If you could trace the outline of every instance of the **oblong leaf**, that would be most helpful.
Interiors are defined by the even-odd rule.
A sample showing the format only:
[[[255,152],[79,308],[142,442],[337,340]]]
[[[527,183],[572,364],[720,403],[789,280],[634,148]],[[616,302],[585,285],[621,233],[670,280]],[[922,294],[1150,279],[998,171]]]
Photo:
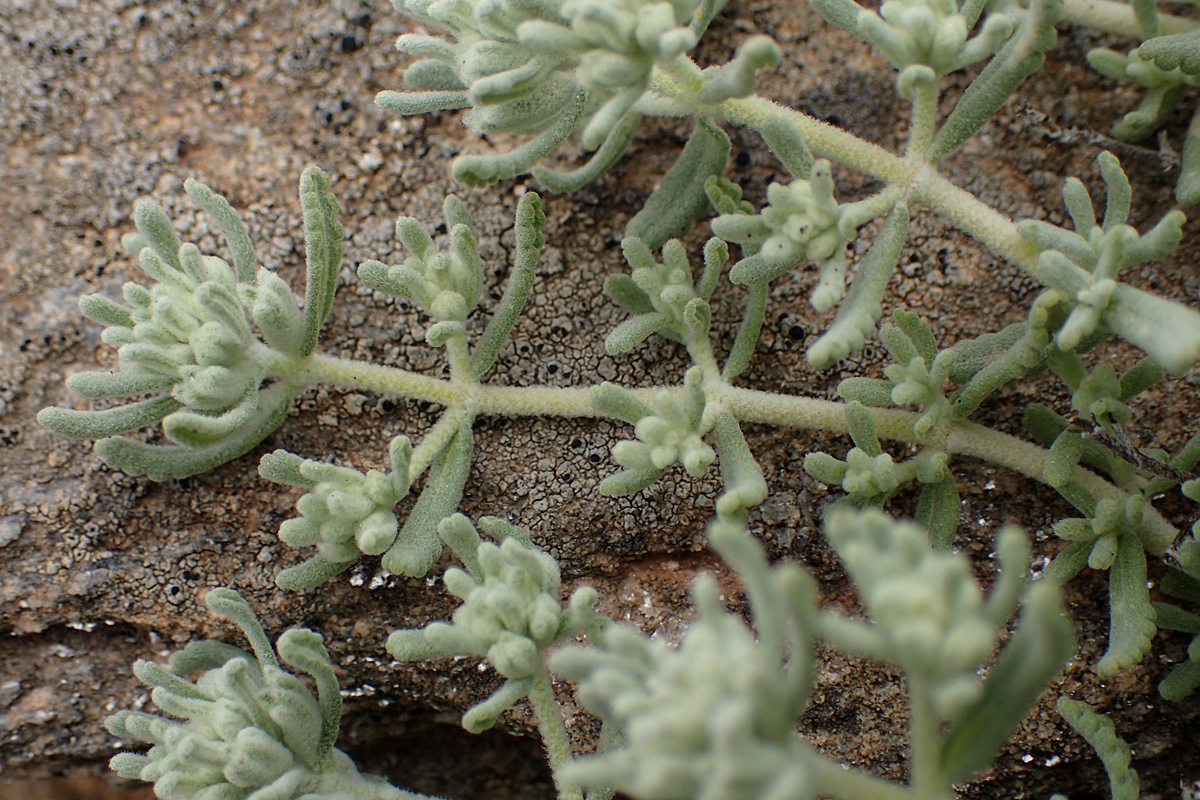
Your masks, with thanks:
[[[643,240],[652,251],[659,251],[668,239],[684,236],[693,222],[705,216],[709,208],[709,201],[703,187],[709,175],[722,173],[727,163],[731,149],[730,140],[723,130],[710,120],[698,117],[690,137],[679,157],[663,178],[659,186],[627,225],[625,236],[634,236]]]
[[[45,408],[36,415],[40,425],[71,439],[101,439],[149,426],[182,407],[173,397],[164,396],[99,411],[85,411],[56,407]]]
[[[300,201],[303,209],[307,274],[305,317],[305,339],[299,355],[309,355],[315,348],[320,330],[331,310],[336,283],[343,252],[344,231],[338,219],[338,207],[336,199],[330,191],[330,177],[315,165],[310,165],[302,174],[300,182]]]
[[[938,131],[929,152],[930,158],[937,160],[947,155],[976,133],[1013,93],[1024,79],[1041,67],[1047,50],[1057,41],[1054,26],[1063,16],[1062,0],[1034,0],[1023,14],[1018,28],[968,87],[946,121]]]
[[[259,396],[259,408],[255,415],[240,429],[216,444],[202,448],[193,448],[180,445],[155,445],[120,437],[106,438],[96,442],[94,449],[104,462],[131,475],[145,475],[153,481],[185,478],[214,468],[246,453],[282,424],[286,417],[296,391],[294,387],[280,384],[262,391]]]
[[[1146,561],[1144,549],[1136,535],[1128,533],[1120,537],[1115,561],[1109,571],[1110,626],[1108,648],[1097,665],[1097,674],[1106,678],[1115,675],[1119,670],[1138,662],[1148,650],[1155,631],[1155,611],[1149,600],[1149,592],[1146,582]]]

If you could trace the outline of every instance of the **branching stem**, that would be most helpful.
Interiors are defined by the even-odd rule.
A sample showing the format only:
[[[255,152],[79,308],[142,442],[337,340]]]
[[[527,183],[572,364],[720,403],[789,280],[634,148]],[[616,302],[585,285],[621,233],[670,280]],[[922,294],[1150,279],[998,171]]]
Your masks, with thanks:
[[[587,388],[521,387],[455,383],[419,375],[402,369],[315,354],[280,371],[296,382],[323,383],[456,407],[466,413],[493,416],[537,416],[571,418],[604,416],[590,406]],[[872,407],[871,412],[880,439],[936,446],[951,454],[964,455],[1002,466],[1042,483],[1048,451],[1037,445],[966,420],[945,428],[936,441],[916,435],[912,428],[919,416],[917,412]],[[715,380],[706,380],[711,411],[723,406],[741,421],[843,434],[847,432],[844,403],[769,393],[730,386],[721,381],[717,370]],[[1151,555],[1161,556],[1177,536],[1177,530],[1155,509],[1148,505],[1140,528],[1143,544]],[[1129,493],[1081,467],[1074,478],[1098,499],[1106,496],[1123,503]],[[413,453],[414,477],[429,464],[420,454],[438,452],[433,437],[443,424],[452,432],[458,418],[448,413]],[[658,388],[630,389],[641,401],[651,405]]]

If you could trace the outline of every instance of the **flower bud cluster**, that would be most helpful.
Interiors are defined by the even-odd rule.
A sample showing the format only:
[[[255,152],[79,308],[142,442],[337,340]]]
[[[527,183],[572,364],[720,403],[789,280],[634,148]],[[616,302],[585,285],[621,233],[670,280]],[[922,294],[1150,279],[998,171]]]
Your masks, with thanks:
[[[1088,518],[1066,518],[1054,525],[1054,532],[1062,539],[1087,545],[1087,565],[1094,569],[1106,570],[1112,567],[1117,556],[1119,541],[1122,536],[1132,535],[1141,522],[1145,507],[1145,497],[1137,492],[1128,496],[1124,504],[1111,498],[1102,498],[1096,502],[1094,513]]]
[[[678,461],[692,477],[700,477],[715,460],[715,451],[701,439],[704,432],[701,428],[705,403],[702,371],[696,366],[686,373],[682,400],[666,390],[658,392],[653,401],[653,414],[642,417],[635,424],[636,441],[627,440],[617,443],[613,448],[613,459],[624,468],[632,470],[664,470]]]
[[[855,238],[860,220],[850,206],[841,206],[836,202],[830,163],[824,159],[814,162],[808,178],[798,178],[787,185],[775,184],[768,186],[768,204],[759,215],[723,214],[712,221],[714,235],[739,244],[754,255],[734,266],[730,276],[735,282],[752,283],[771,279],[796,266],[805,258],[819,263],[821,268],[820,280],[811,297],[812,305],[819,310],[826,310],[841,298],[845,290],[845,263],[844,245]]]
[[[494,695],[467,712],[462,723],[473,732],[490,727],[501,712],[529,692],[534,680],[545,674],[544,652],[555,644],[597,627],[601,620],[593,610],[598,593],[586,585],[575,590],[564,606],[559,599],[561,580],[556,560],[533,546],[524,531],[495,518],[480,519],[480,528],[502,540],[497,544],[482,541],[475,527],[462,514],[455,514],[440,522],[439,535],[463,561],[467,569],[449,568],[443,576],[447,590],[464,602],[453,614],[451,623],[433,622],[424,628],[396,631],[388,638],[388,651],[401,660],[466,654],[487,659],[509,682]]]
[[[997,544],[1004,572],[992,595],[998,602],[987,601],[973,577],[969,561],[961,553],[933,550],[927,532],[917,524],[892,522],[880,513],[834,512],[827,522],[827,535],[861,595],[873,625],[860,627],[860,635],[871,641],[871,652],[932,683],[935,707],[946,717],[978,697],[982,687],[977,670],[993,652],[997,635],[1014,608],[1028,565],[1028,544],[1017,529],[1004,529]]]
[[[518,31],[519,40],[535,51],[557,59],[569,54],[577,60],[576,78],[589,92],[591,117],[582,134],[582,143],[587,150],[598,147],[618,122],[629,112],[648,86],[651,72],[655,65],[669,63],[696,45],[699,36],[687,24],[695,19],[700,0],[567,0],[559,5],[560,22],[532,21],[522,24]]]
[[[1013,20],[1001,13],[989,13],[978,35],[968,40],[969,23],[953,0],[886,0],[878,11],[859,10],[856,22],[863,37],[880,48],[886,58],[899,70],[915,65],[930,67],[938,77],[993,55],[1012,33],[1014,29]]]
[[[334,572],[340,571],[364,555],[379,555],[390,549],[398,537],[399,525],[394,508],[409,493],[412,444],[406,436],[397,436],[391,444],[392,471],[388,473],[373,469],[365,473],[300,457],[281,449],[263,457],[260,466],[260,475],[276,482],[309,489],[295,504],[301,516],[284,522],[279,529],[280,539],[294,547],[316,546],[318,560]]]
[[[574,761],[563,771],[564,780],[588,786],[606,785],[639,800],[690,798],[733,800],[806,796],[808,770],[795,745],[794,724],[808,699],[811,658],[800,622],[812,600],[810,583],[795,565],[769,571],[760,547],[740,527],[720,524],[714,530],[714,545],[747,584],[758,631],[752,631],[739,616],[723,609],[717,581],[710,574],[697,578],[690,591],[699,615],[676,648],[627,627],[613,625],[602,631],[599,646],[565,648],[551,656],[551,666],[561,676],[578,682],[580,703],[625,734],[623,746]]]
[[[1090,196],[1079,179],[1069,178],[1062,191],[1075,229],[1070,232],[1042,222],[1024,221],[1017,226],[1020,234],[1043,250],[1039,257],[1039,266],[1047,282],[1058,291],[1071,310],[1055,337],[1057,348],[1072,351],[1101,327],[1104,319],[1118,302],[1117,273],[1146,261],[1164,257],[1175,250],[1182,238],[1183,214],[1177,210],[1170,211],[1153,229],[1142,235],[1127,224],[1131,206],[1130,184],[1116,157],[1106,151],[1098,158],[1102,176],[1108,190],[1105,213],[1099,222]],[[1174,364],[1177,359],[1163,357],[1164,364]]]
[[[290,629],[278,639],[279,659],[316,678],[318,699],[297,677],[283,670],[259,623],[241,597],[226,588],[209,592],[209,608],[238,622],[254,647],[254,656],[235,647],[217,642],[194,643],[172,659],[173,672],[145,660],[135,663],[135,674],[152,688],[154,703],[180,721],[142,712],[122,711],[106,719],[107,727],[114,735],[154,745],[147,754],[121,753],[110,764],[121,776],[154,782],[157,797],[203,800],[292,800],[339,795],[398,800],[403,794],[373,777],[361,775],[347,756],[333,747],[341,715],[341,700],[334,671],[320,636],[307,629]],[[194,685],[180,675],[205,669]]]
[[[463,323],[479,301],[483,280],[483,267],[469,209],[457,197],[450,195],[444,203],[444,213],[449,229],[450,247],[446,250],[440,250],[421,224],[413,218],[401,216],[396,225],[397,236],[411,254],[402,264],[388,267],[377,261],[368,261],[360,266],[359,275],[367,285],[373,288],[410,299],[441,322],[430,329],[426,338],[432,337],[431,343],[441,343],[449,333],[465,331]]]
[[[125,284],[124,295],[129,305],[129,325],[109,325],[101,336],[106,343],[119,346],[118,355],[121,370],[132,376],[156,377],[169,382],[171,395],[191,410],[214,414],[224,413],[256,394],[264,373],[263,368],[245,355],[253,340],[247,312],[238,295],[238,286],[233,270],[221,258],[202,256],[193,244],[180,247],[172,264],[148,247],[139,256],[145,273],[160,281],[149,289],[134,283]]]
[[[404,74],[415,92],[380,92],[377,104],[402,115],[426,113],[433,110],[470,107],[464,122],[479,133],[537,133],[537,139],[505,155],[464,157],[455,168],[457,178],[478,186],[525,171],[572,133],[587,115],[580,142],[590,151],[600,147],[611,136],[627,144],[632,132],[626,123],[648,86],[654,66],[672,61],[695,45],[700,32],[723,2],[691,0],[395,0],[396,9],[452,36],[452,42],[420,34],[401,35],[396,49],[419,58]],[[620,155],[623,145],[603,159],[605,167]]]

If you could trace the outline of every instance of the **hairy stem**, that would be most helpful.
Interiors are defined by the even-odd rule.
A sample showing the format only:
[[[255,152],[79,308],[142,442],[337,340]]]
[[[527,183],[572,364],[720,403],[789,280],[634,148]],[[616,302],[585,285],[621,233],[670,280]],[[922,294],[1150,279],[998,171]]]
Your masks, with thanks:
[[[315,354],[301,361],[295,369],[296,381],[325,383],[458,407],[464,413],[503,416],[603,417],[589,405],[588,388],[522,387],[479,385],[458,385],[395,368]],[[938,446],[948,453],[973,457],[1013,470],[1042,483],[1048,452],[1043,447],[965,420],[947,428],[940,443],[914,434],[913,427],[920,414],[897,409],[871,408],[871,413],[880,439]],[[728,410],[740,421],[846,434],[845,404],[813,398],[781,395],[735,387],[719,381],[710,385],[709,403],[713,411],[719,406]],[[1176,538],[1177,530],[1155,509],[1148,504],[1139,530],[1144,547],[1153,555],[1161,556]],[[1130,494],[1081,466],[1074,478],[1097,498],[1108,497],[1123,503]],[[631,393],[650,405],[657,388],[631,389]],[[414,468],[419,463],[414,453]]]
[[[551,769],[553,774],[559,800],[583,800],[582,789],[562,786],[558,777],[562,768],[571,758],[570,740],[564,725],[561,710],[555,696],[548,670],[543,663],[543,668],[540,674],[535,677],[533,686],[528,696],[535,715]]]
[[[910,785],[919,797],[929,800],[946,800],[948,786],[941,776],[938,761],[940,736],[938,719],[932,703],[932,694],[929,682],[924,676],[907,673],[910,710],[909,724],[911,769]]]

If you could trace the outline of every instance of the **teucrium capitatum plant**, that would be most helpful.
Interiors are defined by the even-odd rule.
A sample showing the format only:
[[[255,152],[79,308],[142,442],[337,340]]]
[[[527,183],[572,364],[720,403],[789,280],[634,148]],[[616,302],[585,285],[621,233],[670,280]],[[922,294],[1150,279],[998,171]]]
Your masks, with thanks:
[[[475,323],[490,273],[467,199],[446,198],[444,237],[404,215],[395,230],[408,255],[397,265],[367,259],[356,272],[362,286],[407,300],[429,316],[424,341],[445,351],[446,379],[325,355],[316,347],[337,287],[343,234],[328,176],[311,166],[301,180],[308,273],[303,305],[280,276],[259,266],[246,227],[226,200],[201,183],[187,183],[188,196],[217,222],[232,252],[232,265],[181,242],[163,210],[140,202],[128,244],[154,285],[126,284],[123,303],[91,294],[80,305],[117,349],[118,371],[73,375],[68,385],[87,399],[143,398],[108,410],[46,409],[39,420],[58,433],[92,440],[108,464],[157,480],[185,477],[241,456],[273,433],[302,389],[321,382],[435,403],[441,417],[422,435],[392,433],[386,465],[352,453],[353,468],[278,450],[261,457],[262,477],[304,490],[279,538],[316,553],[277,574],[281,588],[312,591],[366,557],[394,575],[425,577],[448,548],[463,565],[443,571],[445,587],[463,602],[450,621],[394,631],[387,648],[400,661],[467,655],[486,659],[506,681],[463,716],[466,728],[483,730],[518,701],[532,703],[561,797],[608,797],[616,789],[638,798],[951,798],[954,785],[986,768],[1072,651],[1059,585],[1085,568],[1107,572],[1111,629],[1096,671],[1107,678],[1143,659],[1158,626],[1200,636],[1196,614],[1175,604],[1200,602],[1196,530],[1178,530],[1153,502],[1177,485],[1195,502],[1197,438],[1173,456],[1130,443],[1138,395],[1200,360],[1200,314],[1124,280],[1170,256],[1183,239],[1183,212],[1170,211],[1138,233],[1134,185],[1113,154],[1098,156],[1106,206],[1100,215],[1081,179],[1068,178],[1062,192],[1073,230],[1038,220],[1015,223],[939,175],[937,163],[977,133],[1042,61],[1063,15],[1087,24],[1087,14],[1071,4],[889,0],[874,13],[848,0],[815,0],[824,18],[874,45],[897,70],[896,89],[912,110],[905,153],[896,156],[813,118],[758,98],[759,71],[781,62],[783,50],[765,36],[746,38],[726,63],[701,69],[687,55],[725,3],[713,0],[396,0],[397,8],[448,39],[412,32],[399,38],[413,92],[381,92],[378,104],[401,115],[467,108],[464,122],[478,134],[518,137],[511,149],[456,158],[451,174],[473,188],[531,173],[550,191],[574,191],[618,163],[645,116],[690,117],[691,133],[679,156],[620,238],[628,268],[608,276],[603,290],[627,312],[603,341],[609,355],[676,346],[692,366],[649,390],[604,383],[582,389],[490,383],[487,378],[532,290],[546,223],[538,194],[523,192],[516,214],[508,284],[481,333]],[[604,619],[596,591],[578,587],[564,602],[559,565],[521,529],[494,516],[478,520],[490,543],[457,511],[470,478],[477,418],[492,416],[601,416],[633,427],[611,450],[618,469],[599,484],[602,495],[633,495],[681,475],[704,481],[715,463],[721,475],[708,542],[746,589],[753,625],[725,609],[716,578],[700,577],[692,590],[699,617],[675,647]],[[362,777],[332,747],[339,715],[332,663],[313,633],[285,632],[276,655],[240,597],[218,590],[209,605],[238,622],[254,645],[255,658],[212,643],[185,651],[174,673],[140,662],[160,708],[184,721],[130,713],[114,716],[113,730],[155,744],[149,755],[117,757],[120,772],[152,781],[163,798],[402,797],[403,792]],[[883,315],[887,285],[905,253],[915,212],[936,214],[1044,285],[1019,323],[952,342],[913,312],[897,308],[877,332],[892,361],[879,374],[848,377],[836,389],[843,402],[751,390],[736,384],[752,365],[774,280],[815,263],[811,305],[837,315],[807,351],[808,364],[824,370],[864,347]],[[766,561],[756,511],[777,479],[758,464],[744,430],[750,423],[847,433],[853,445],[844,454],[808,453],[804,470],[846,494],[827,515],[825,534],[857,589],[868,619],[823,610],[803,565]],[[795,735],[814,682],[818,644],[901,669],[910,701],[911,766],[904,786],[840,766]],[[1022,533],[1004,527],[994,540],[1000,574],[985,594],[956,544],[960,506],[956,457],[976,457],[1042,482],[1078,510],[1052,527],[1064,543],[1039,580],[1028,581],[1030,551]],[[1152,96],[1122,133],[1157,125],[1200,71],[1193,34],[1142,1],[1129,10],[1145,43],[1133,55],[1093,54],[1096,67],[1147,84]],[[970,421],[990,394],[1047,371],[1069,390],[1069,403],[1030,406],[1024,420],[1039,446]],[[727,174],[731,123],[757,132],[788,174],[756,202]],[[553,676],[576,682],[580,702],[603,720],[602,752],[577,759],[554,695]],[[1095,713],[1064,699],[1059,708],[1104,757],[1117,792],[1135,791],[1126,749]],[[1200,684],[1196,638],[1161,687],[1175,701]],[[945,76],[986,59],[943,121],[938,101]],[[566,172],[540,163],[572,135],[591,156]],[[877,509],[917,484],[916,522],[895,522]],[[1147,356],[1118,370],[1102,345],[1115,335]],[[1199,138],[1188,135],[1179,196],[1193,196]],[[871,176],[873,192],[855,200],[837,184],[846,169]],[[715,208],[702,258],[688,255],[688,232]],[[1173,602],[1152,602],[1147,583],[1156,560],[1172,565],[1160,588]],[[168,446],[119,436],[160,422]],[[277,664],[280,658],[316,680],[318,699]],[[717,312],[741,307],[736,332]],[[181,673],[207,670],[194,686]]]

